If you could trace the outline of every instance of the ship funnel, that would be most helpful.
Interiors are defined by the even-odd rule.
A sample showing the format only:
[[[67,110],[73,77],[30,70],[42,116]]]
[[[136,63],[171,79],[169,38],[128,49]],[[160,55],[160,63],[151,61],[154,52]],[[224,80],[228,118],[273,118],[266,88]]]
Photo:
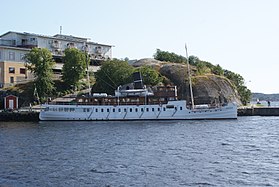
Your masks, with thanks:
[[[141,74],[140,72],[135,72],[133,73],[134,85],[134,89],[143,89],[144,88]]]

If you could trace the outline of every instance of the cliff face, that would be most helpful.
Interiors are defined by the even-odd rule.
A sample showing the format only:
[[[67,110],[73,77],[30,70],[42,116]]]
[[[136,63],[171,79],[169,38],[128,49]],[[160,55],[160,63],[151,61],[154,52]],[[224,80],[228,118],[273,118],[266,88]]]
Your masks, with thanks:
[[[235,102],[241,105],[240,99],[236,91],[230,81],[224,77],[210,74],[211,75],[195,76],[195,67],[191,67],[192,84],[194,99],[195,104],[203,104],[207,103],[216,104],[224,103],[230,101]],[[148,65],[159,71],[160,74],[166,77],[169,83],[178,86],[178,96],[181,98],[186,98],[189,103],[190,99],[190,95],[189,82],[187,70],[187,65],[162,62],[152,59],[143,59],[132,64],[137,67],[144,65]]]

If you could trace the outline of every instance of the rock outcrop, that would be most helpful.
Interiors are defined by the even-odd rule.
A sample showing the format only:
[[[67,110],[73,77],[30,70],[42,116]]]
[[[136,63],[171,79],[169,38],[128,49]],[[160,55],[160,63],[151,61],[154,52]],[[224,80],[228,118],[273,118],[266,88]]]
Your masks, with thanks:
[[[225,103],[231,101],[241,104],[241,102],[236,90],[235,91],[234,87],[228,79],[224,77],[211,74],[200,76],[195,75],[196,70],[195,67],[191,66],[192,84],[194,98],[195,104],[206,104],[204,103],[219,104]],[[170,84],[176,85],[178,88],[178,96],[181,98],[186,98],[189,103],[190,99],[189,82],[188,76],[187,65],[183,64],[177,64],[173,63],[163,62],[153,59],[142,59],[135,62],[133,66],[137,67],[141,66],[146,65],[150,66],[159,71],[160,74],[165,77],[166,82]]]

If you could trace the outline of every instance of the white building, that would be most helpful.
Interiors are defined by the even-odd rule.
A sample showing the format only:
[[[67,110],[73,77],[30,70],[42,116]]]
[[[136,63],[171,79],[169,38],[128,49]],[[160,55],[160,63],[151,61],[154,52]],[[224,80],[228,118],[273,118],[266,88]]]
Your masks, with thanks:
[[[63,35],[59,34],[52,36],[46,36],[37,34],[14,32],[10,31],[0,36],[0,87],[5,87],[9,86],[26,81],[30,80],[33,76],[27,72],[24,65],[25,63],[23,59],[24,55],[29,52],[32,48],[36,47],[41,48],[47,48],[51,52],[56,63],[55,67],[54,72],[60,73],[63,65],[62,60],[63,55],[66,48],[76,48],[81,50],[87,53],[90,58],[90,71],[96,71],[102,61],[112,58],[112,45],[101,44],[89,41],[91,40],[87,38],[76,37],[69,35]]]

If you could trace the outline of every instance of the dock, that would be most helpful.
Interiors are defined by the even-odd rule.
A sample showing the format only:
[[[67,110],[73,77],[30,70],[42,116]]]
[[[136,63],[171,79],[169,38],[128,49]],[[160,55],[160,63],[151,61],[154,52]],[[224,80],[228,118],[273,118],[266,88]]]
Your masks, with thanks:
[[[242,108],[238,108],[238,116],[279,116],[279,107],[240,107]]]
[[[12,122],[12,121],[14,122],[19,121],[17,122],[34,121],[39,121],[39,112],[0,112],[0,122],[10,122],[8,121]]]

